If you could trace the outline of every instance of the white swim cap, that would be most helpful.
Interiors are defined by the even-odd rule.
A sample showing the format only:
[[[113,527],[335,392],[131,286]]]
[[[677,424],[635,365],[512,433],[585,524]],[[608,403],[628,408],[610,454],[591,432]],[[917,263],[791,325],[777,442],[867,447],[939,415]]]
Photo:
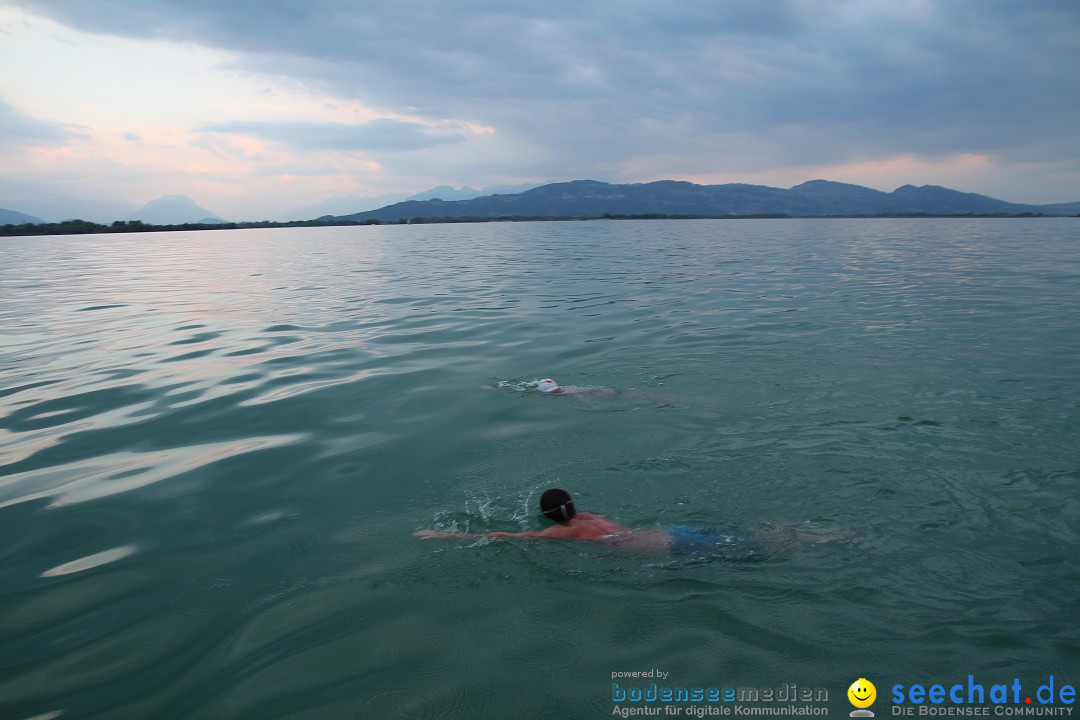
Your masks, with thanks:
[[[537,384],[537,389],[543,393],[550,393],[559,389],[558,383],[551,379],[542,379]]]

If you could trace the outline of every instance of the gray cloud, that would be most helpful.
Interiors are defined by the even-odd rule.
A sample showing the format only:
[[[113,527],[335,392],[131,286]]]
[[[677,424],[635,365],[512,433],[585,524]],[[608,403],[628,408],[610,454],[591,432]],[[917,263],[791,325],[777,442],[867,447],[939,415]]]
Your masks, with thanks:
[[[390,152],[412,151],[458,141],[463,137],[458,133],[438,133],[421,124],[387,119],[379,119],[358,124],[281,121],[264,122],[258,121],[238,121],[207,125],[200,129],[204,132],[246,134],[274,142],[283,143],[302,150],[322,150]]]
[[[989,153],[1013,162],[1067,158],[1076,163],[1080,140],[1080,94],[1075,90],[1080,59],[1080,9],[1074,0],[945,0],[910,3],[830,0],[753,3],[742,0],[677,0],[672,2],[577,0],[481,2],[303,0],[268,3],[263,0],[79,0],[8,0],[85,31],[209,44],[241,54],[235,69],[294,78],[385,110],[492,125],[521,146],[537,149],[519,157],[544,160],[528,170],[543,175],[600,176],[632,156],[681,156],[685,170],[745,170],[799,164],[833,163],[897,154]],[[416,125],[367,126],[229,123],[210,127],[219,132],[246,132],[308,149],[419,149],[447,141]],[[509,159],[506,170],[522,172],[525,161]]]
[[[75,140],[86,139],[86,134],[78,126],[33,118],[22,113],[1,98],[0,99],[0,143],[36,146],[59,146],[68,144]]]

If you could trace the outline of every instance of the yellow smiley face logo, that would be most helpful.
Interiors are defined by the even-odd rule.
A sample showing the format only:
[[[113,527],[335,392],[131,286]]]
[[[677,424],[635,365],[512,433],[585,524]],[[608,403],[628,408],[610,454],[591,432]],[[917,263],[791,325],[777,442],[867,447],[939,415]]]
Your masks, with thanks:
[[[876,689],[874,685],[864,678],[859,678],[848,689],[848,697],[853,706],[857,708],[867,708],[876,700]]]

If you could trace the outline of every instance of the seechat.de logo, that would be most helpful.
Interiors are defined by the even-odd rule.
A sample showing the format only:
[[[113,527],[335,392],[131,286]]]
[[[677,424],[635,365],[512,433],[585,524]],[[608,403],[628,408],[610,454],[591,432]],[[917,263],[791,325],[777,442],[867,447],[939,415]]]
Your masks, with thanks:
[[[850,713],[850,717],[874,717],[874,713],[866,708],[873,704],[876,698],[876,688],[872,683],[864,678],[859,678],[848,688],[847,695],[849,700],[856,709]]]

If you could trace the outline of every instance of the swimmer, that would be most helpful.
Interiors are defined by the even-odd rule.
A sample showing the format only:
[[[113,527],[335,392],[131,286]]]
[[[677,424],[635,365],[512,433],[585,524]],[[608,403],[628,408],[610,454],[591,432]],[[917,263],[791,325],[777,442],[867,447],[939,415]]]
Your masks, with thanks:
[[[665,403],[671,403],[672,399],[632,390],[617,388],[590,386],[566,386],[560,385],[550,377],[539,380],[519,383],[500,382],[497,386],[482,386],[485,390],[506,389],[526,392],[534,390],[545,396],[557,397],[568,396],[575,396],[582,399],[587,397],[618,398],[634,401],[657,401]]]
[[[494,390],[501,389],[522,392],[537,391],[543,395],[551,396],[590,395],[612,396],[621,395],[624,391],[611,388],[584,386],[561,386],[552,379],[546,377],[545,379],[516,383],[512,383],[504,381],[500,382],[495,386],[482,386],[482,389]]]
[[[536,388],[539,392],[545,395],[555,396],[564,395],[583,395],[616,396],[623,395],[624,391],[612,388],[579,386],[561,386],[552,379],[548,378],[537,381]]]
[[[706,526],[687,526],[681,525],[652,528],[634,529],[598,515],[577,511],[571,497],[565,490],[553,488],[544,492],[540,500],[541,514],[555,524],[541,531],[465,533],[421,529],[413,534],[417,539],[479,539],[483,538],[577,540],[608,544],[624,549],[653,553],[665,553],[703,557],[739,562],[762,560],[769,553],[797,544],[815,544],[836,539],[803,533],[780,537],[775,534],[757,535],[718,525]]]

